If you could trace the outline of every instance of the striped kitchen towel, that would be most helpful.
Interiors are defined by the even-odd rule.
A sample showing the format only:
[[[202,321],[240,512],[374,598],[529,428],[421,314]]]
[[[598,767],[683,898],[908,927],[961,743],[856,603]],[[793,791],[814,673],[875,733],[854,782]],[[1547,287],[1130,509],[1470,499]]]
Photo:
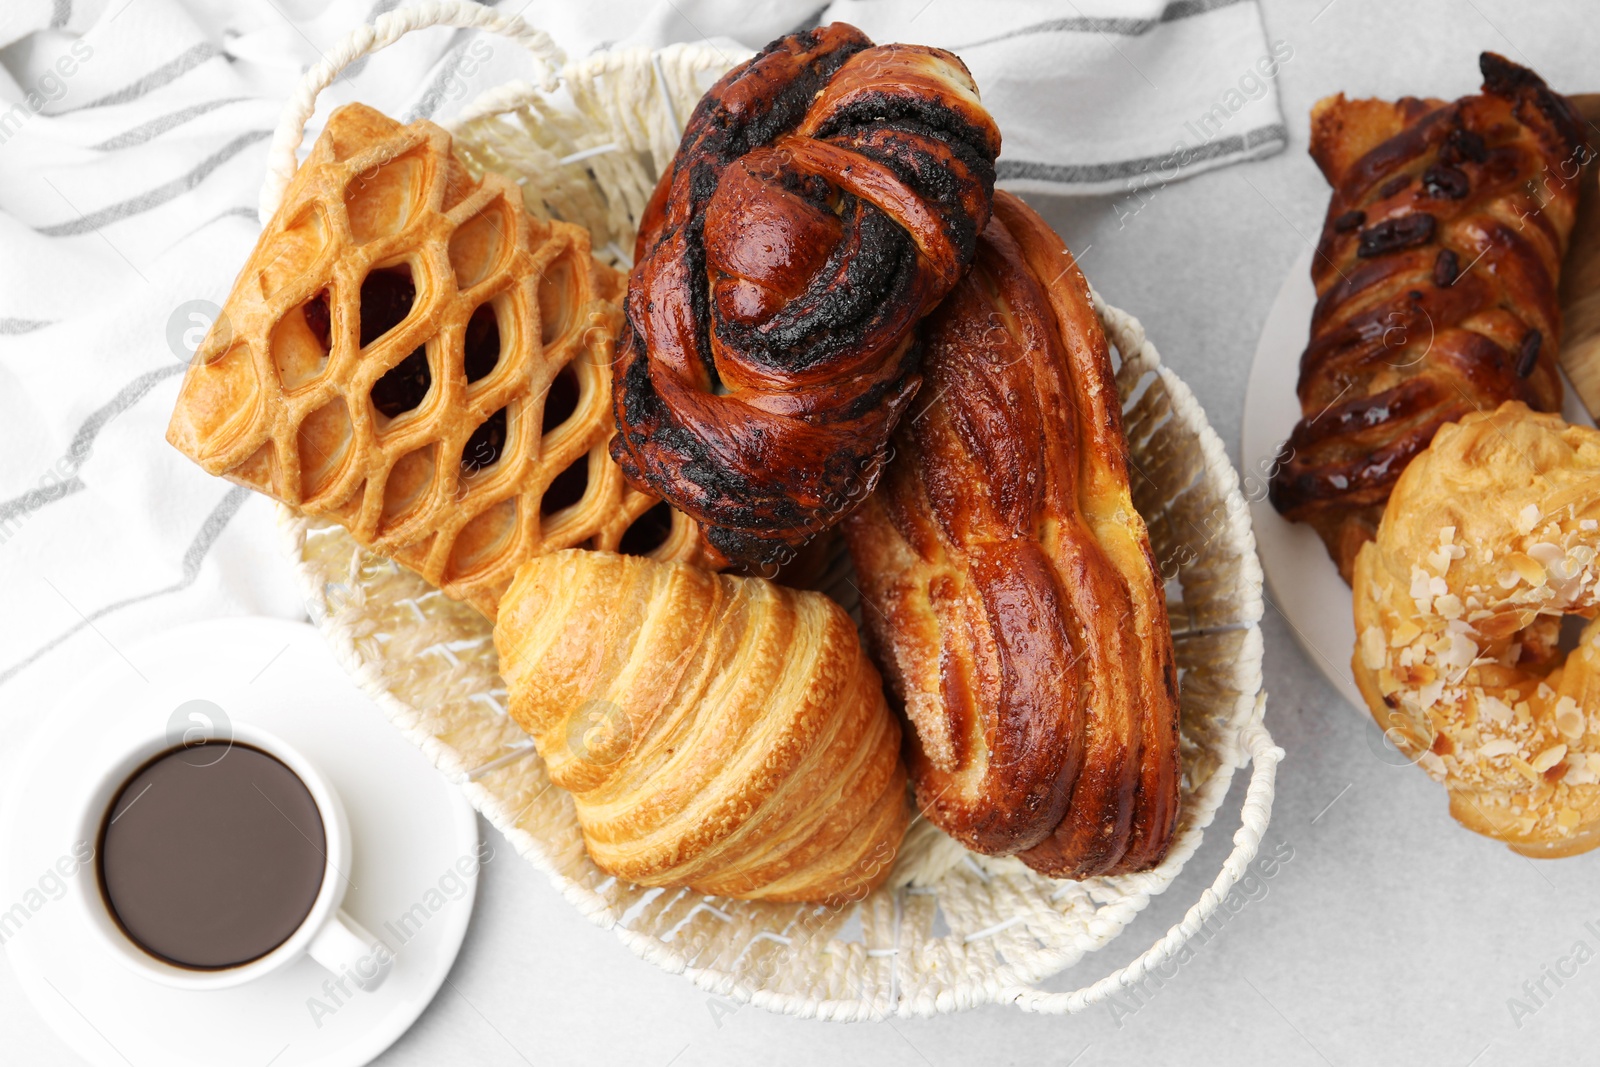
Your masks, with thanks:
[[[304,615],[265,500],[203,474],[162,440],[180,375],[260,231],[255,209],[268,143],[282,103],[309,65],[353,28],[399,6],[390,0],[5,0],[0,3],[0,591],[0,762],[14,752],[60,686],[97,661],[123,659],[137,637],[178,622],[230,614]],[[579,57],[597,48],[724,37],[754,49],[787,31],[839,18],[879,38],[953,47],[968,62],[1004,132],[1000,176],[1013,188],[1056,193],[1118,192],[1275,151],[1285,143],[1274,78],[1293,52],[1268,40],[1254,0],[838,0],[610,0],[541,4],[507,0]],[[360,99],[402,117],[447,117],[486,88],[532,74],[527,57],[513,45],[465,32],[435,28],[355,64],[327,92],[317,123],[333,105]]]
[[[826,17],[853,23],[878,40],[916,41],[954,50],[966,62],[1003,134],[998,172],[1003,185],[1016,191],[1060,194],[1123,193],[1281,151],[1288,142],[1275,79],[1295,53],[1288,41],[1268,39],[1255,0],[839,0],[828,8]]]

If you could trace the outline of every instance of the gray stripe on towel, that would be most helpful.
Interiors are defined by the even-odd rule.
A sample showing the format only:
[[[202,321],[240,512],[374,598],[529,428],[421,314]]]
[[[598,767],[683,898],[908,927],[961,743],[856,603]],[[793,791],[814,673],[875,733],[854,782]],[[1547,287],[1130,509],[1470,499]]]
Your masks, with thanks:
[[[90,147],[97,151],[112,151],[144,143],[166,132],[213,110],[231,103],[240,102],[248,98],[224,98],[194,105],[141,124]]]
[[[37,233],[51,237],[76,235],[96,231],[104,226],[158,207],[192,190],[221,165],[255,143],[269,138],[272,131],[256,130],[241,134],[186,174],[128,200],[98,210],[71,221],[38,228]]]
[[[169,83],[208,60],[222,54],[220,49],[210,42],[200,42],[170,61],[121,89],[91,101],[74,110],[80,110],[129,102]]]
[[[185,552],[182,561],[182,576],[179,581],[169,586],[114,602],[88,613],[79,621],[18,662],[0,673],[1,686],[22,670],[83,629],[91,626],[97,620],[121,609],[187,588],[198,578],[203,560],[215,542],[249,494],[244,487],[236,486],[231,488],[206,519]]]
[[[31,514],[47,505],[84,489],[85,485],[75,473],[70,477],[47,486],[42,485],[8,501],[0,502],[0,544],[4,543],[12,531],[7,529],[7,525],[20,515]]]
[[[35,320],[11,317],[0,318],[0,336],[27,334],[54,324],[48,320]]]
[[[400,5],[400,0],[375,0],[363,22],[369,25],[379,17],[396,9]],[[358,57],[341,72],[340,78],[349,80],[359,77],[366,67],[372,57],[372,53]]]
[[[21,514],[27,514],[83,488],[76,474],[90,454],[94,440],[110,421],[134,405],[163,380],[183,372],[186,368],[185,364],[175,362],[170,366],[158,368],[140,375],[119,390],[112,399],[93,412],[80,424],[66,452],[57,463],[57,474],[70,473],[71,477],[48,487],[39,487],[0,503],[0,525]]]
[[[436,62],[437,70],[427,89],[418,97],[417,101],[404,115],[400,121],[408,124],[419,119],[431,119],[444,101],[444,85],[458,72],[462,57],[470,42],[471,32],[467,27],[456,30],[446,51]],[[497,6],[500,0],[479,0],[484,6],[492,8]],[[490,47],[492,52],[494,45],[491,41]]]
[[[1034,180],[1065,184],[1088,184],[1135,177],[1160,168],[1175,154],[1170,151],[1161,155],[1129,160],[1090,164],[1050,164],[1030,161],[1001,159],[997,163],[997,181],[1016,180]],[[1287,146],[1288,137],[1285,125],[1279,123],[1191,147],[1189,164],[1249,152],[1268,145]]]
[[[459,75],[459,65],[468,43],[464,30],[456,30],[457,39],[440,58],[434,75],[426,90],[422,93],[415,104],[404,115],[400,121],[407,124],[422,119],[431,119],[444,100],[445,85],[451,78]]]
[[[1139,36],[1149,32],[1162,24],[1192,17],[1250,0],[1172,0],[1157,18],[1144,19],[1097,16],[1081,16],[1043,21],[958,46],[952,50],[957,52],[1019,37],[1059,32],[1110,34],[1122,36]]]

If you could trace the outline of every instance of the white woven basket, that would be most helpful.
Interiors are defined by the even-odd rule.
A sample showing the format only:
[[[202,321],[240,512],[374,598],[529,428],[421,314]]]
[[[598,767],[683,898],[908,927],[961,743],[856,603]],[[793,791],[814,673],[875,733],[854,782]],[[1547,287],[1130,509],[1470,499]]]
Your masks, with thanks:
[[[1148,522],[1155,553],[1170,572],[1169,605],[1182,684],[1183,808],[1170,856],[1156,871],[1080,882],[1047,880],[1015,861],[972,855],[920,818],[914,821],[888,885],[850,908],[761,904],[632,886],[605,875],[587,858],[569,797],[551,784],[529,741],[507,715],[489,623],[470,607],[451,601],[402,568],[361,549],[341,528],[279,512],[312,615],[351,674],[484,815],[592,921],[613,931],[640,956],[717,994],[785,1013],[843,1020],[936,1014],[1000,1001],[1041,1012],[1075,1013],[1134,983],[1178,951],[1215,910],[1254,856],[1270,816],[1279,750],[1262,724],[1261,573],[1237,476],[1189,389],[1161,364],[1138,321],[1095,300],[1117,355],[1138,507]],[[260,206],[265,222],[294,171],[297,150],[319,94],[346,65],[420,27],[443,25],[494,31],[528,48],[540,62],[541,84],[509,84],[476,103],[454,125],[458,148],[470,167],[502,171],[522,184],[529,210],[587,225],[601,254],[626,267],[636,220],[696,101],[715,78],[746,56],[705,44],[603,53],[569,65],[545,33],[466,0],[445,0],[393,12],[362,28],[308,72],[277,129]],[[1234,848],[1209,888],[1178,923],[1132,963],[1068,994],[1043,992],[1033,985],[1108,943],[1182,870],[1225,797],[1235,769],[1254,761]]]

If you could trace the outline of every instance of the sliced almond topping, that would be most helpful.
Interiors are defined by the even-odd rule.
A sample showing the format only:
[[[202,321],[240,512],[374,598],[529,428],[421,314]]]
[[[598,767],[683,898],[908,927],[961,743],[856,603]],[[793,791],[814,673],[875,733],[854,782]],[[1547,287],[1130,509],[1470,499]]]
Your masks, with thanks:
[[[1540,542],[1530,546],[1526,554],[1545,567],[1551,568],[1561,563],[1565,557],[1565,553],[1560,546],[1549,542]]]
[[[1541,517],[1541,511],[1536,504],[1530,503],[1521,510],[1518,516],[1517,525],[1518,532],[1525,535],[1531,532],[1538,523]]]
[[[1415,685],[1425,685],[1434,682],[1438,677],[1438,671],[1432,666],[1425,663],[1418,663],[1409,667],[1405,674],[1406,680]]]
[[[1534,771],[1541,774],[1553,767],[1564,759],[1568,747],[1564,744],[1556,744],[1545,749],[1536,756],[1529,765]]]
[[[1582,737],[1585,730],[1585,718],[1572,697],[1563,695],[1555,704],[1554,718],[1557,729],[1562,735],[1570,740],[1576,740]]]
[[[1452,620],[1459,618],[1463,611],[1463,606],[1459,597],[1451,593],[1446,593],[1436,596],[1434,603],[1435,611],[1444,618]]]
[[[1600,783],[1600,775],[1587,766],[1586,762],[1582,756],[1574,757],[1569,755],[1568,761],[1569,767],[1562,780],[1568,787]]]
[[[1580,820],[1579,813],[1570,807],[1563,807],[1557,814],[1556,823],[1564,833],[1569,833],[1577,828]]]
[[[1481,744],[1477,750],[1480,757],[1485,759],[1514,754],[1518,750],[1515,742],[1506,738],[1498,738]]]
[[[1512,767],[1532,783],[1538,783],[1541,779],[1540,773],[1534,770],[1530,764],[1515,755],[1509,755],[1508,759]]]
[[[1506,703],[1494,696],[1485,694],[1480,701],[1480,712],[1485,719],[1500,725],[1508,724],[1512,718],[1512,710]]]
[[[1513,552],[1507,557],[1507,561],[1517,576],[1530,585],[1536,587],[1543,585],[1546,580],[1546,574],[1545,567],[1529,555],[1519,552]],[[1511,584],[1508,588],[1514,587],[1515,583]],[[1503,579],[1501,583],[1505,587]]]
[[[1422,632],[1419,626],[1409,620],[1401,620],[1391,632],[1389,642],[1392,647],[1401,647],[1409,644],[1417,638]]]
[[[1452,633],[1445,645],[1439,652],[1439,662],[1451,675],[1453,680],[1459,680],[1474,661],[1478,653],[1478,645],[1462,633]]]
[[[1387,660],[1385,643],[1382,632],[1377,626],[1369,626],[1363,633],[1361,643],[1361,651],[1363,664],[1370,670],[1377,670],[1385,665]]]
[[[1420,602],[1430,597],[1430,576],[1419,566],[1413,566],[1411,577],[1410,596]]]

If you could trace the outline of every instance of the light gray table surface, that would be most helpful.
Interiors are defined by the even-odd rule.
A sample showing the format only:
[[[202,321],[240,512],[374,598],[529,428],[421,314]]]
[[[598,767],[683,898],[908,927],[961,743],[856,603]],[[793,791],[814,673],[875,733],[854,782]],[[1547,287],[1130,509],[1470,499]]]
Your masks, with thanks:
[[[1442,790],[1418,770],[1383,759],[1372,730],[1327,684],[1270,605],[1265,620],[1269,728],[1287,751],[1265,848],[1289,856],[1212,938],[1142,1005],[1130,997],[1065,1019],[997,1007],[931,1019],[843,1025],[796,1020],[719,1000],[637,959],[614,935],[589,924],[486,825],[500,855],[485,867],[475,917],[448,986],[415,1027],[378,1061],[386,1067],[579,1063],[655,1067],[753,1063],[862,1065],[1236,1063],[1294,1065],[1424,1063],[1455,1067],[1596,1061],[1600,1042],[1600,964],[1585,964],[1534,1006],[1523,989],[1585,942],[1584,960],[1600,955],[1599,854],[1536,864],[1461,829],[1448,817]],[[1277,157],[1176,182],[1137,199],[1033,200],[1077,251],[1087,274],[1107,300],[1139,316],[1168,364],[1191,385],[1236,462],[1246,379],[1256,338],[1286,271],[1318,232],[1328,189],[1306,154],[1307,111],[1324,94],[1454,96],[1476,90],[1476,53],[1489,48],[1530,65],[1563,91],[1600,90],[1600,5],[1593,0],[1265,0],[1267,32],[1295,49],[1278,78],[1292,144]],[[1242,776],[1186,872],[1110,946],[1046,985],[1055,990],[1085,985],[1148,946],[1196,900],[1228,851],[1246,776]],[[0,1063],[26,1065],[76,1062],[27,1005],[9,968],[0,968]],[[1513,1016],[1511,997],[1535,1009]]]

